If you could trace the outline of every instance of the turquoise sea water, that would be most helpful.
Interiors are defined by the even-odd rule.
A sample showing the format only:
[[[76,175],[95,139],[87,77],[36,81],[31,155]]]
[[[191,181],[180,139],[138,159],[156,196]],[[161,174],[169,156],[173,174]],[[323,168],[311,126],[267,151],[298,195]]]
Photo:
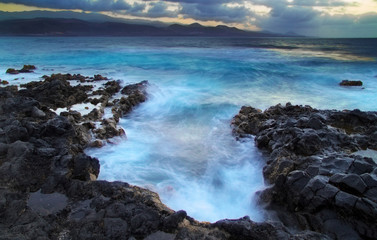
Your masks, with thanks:
[[[156,38],[37,38],[0,38],[0,78],[15,83],[37,80],[43,75],[60,72],[88,75],[101,74],[113,79],[120,79],[125,84],[147,80],[151,83],[149,100],[120,121],[127,134],[127,140],[96,150],[87,150],[90,155],[98,157],[101,163],[100,179],[125,181],[157,191],[164,203],[175,210],[183,209],[198,220],[214,221],[224,218],[237,218],[246,215],[257,221],[263,219],[263,210],[255,204],[255,192],[264,188],[262,173],[264,160],[260,152],[254,147],[252,138],[237,142],[231,133],[230,122],[241,106],[246,104],[263,109],[279,103],[306,104],[323,109],[358,109],[370,111],[377,111],[377,39],[272,39]],[[35,64],[38,68],[35,73],[12,76],[4,74],[8,67],[21,68],[23,64]],[[364,81],[364,87],[347,88],[337,85],[344,79]]]

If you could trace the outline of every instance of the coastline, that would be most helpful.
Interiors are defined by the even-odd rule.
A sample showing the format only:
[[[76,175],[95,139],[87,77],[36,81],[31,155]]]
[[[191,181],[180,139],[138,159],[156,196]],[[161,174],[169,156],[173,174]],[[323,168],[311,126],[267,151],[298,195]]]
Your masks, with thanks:
[[[359,148],[376,148],[372,142],[362,143],[376,121],[376,113],[326,111],[291,105],[273,107],[264,113],[244,106],[234,120],[235,132],[240,138],[244,134],[255,134],[258,148],[266,149],[272,158],[264,172],[266,180],[275,185],[261,194],[261,198],[268,202],[275,213],[290,213],[291,219],[281,219],[277,222],[254,223],[247,217],[236,220],[222,220],[212,224],[198,222],[191,218],[183,211],[174,212],[161,203],[157,194],[145,189],[118,182],[95,181],[100,167],[98,161],[84,154],[83,150],[88,146],[100,146],[115,136],[122,137],[125,133],[116,125],[119,118],[131,111],[133,107],[147,100],[146,82],[122,87],[116,82],[97,76],[92,79],[76,75],[57,75],[46,77],[43,82],[26,84],[24,89],[19,91],[13,87],[0,88],[1,114],[1,163],[0,170],[3,175],[1,197],[1,211],[4,220],[1,229],[6,239],[18,238],[23,239],[37,238],[54,239],[141,239],[146,238],[185,239],[249,239],[283,239],[294,238],[319,239],[340,237],[337,232],[333,233],[319,223],[313,224],[318,208],[335,208],[337,212],[344,210],[352,197],[345,195],[345,205],[341,206],[321,202],[312,209],[301,203],[301,189],[294,188],[295,182],[301,182],[303,190],[310,181],[304,173],[308,169],[296,164],[299,160],[314,158],[319,154],[332,152],[336,160],[341,157],[353,158],[347,162],[356,162],[365,168],[364,172],[351,172],[357,175],[368,174],[360,180],[367,185],[363,192],[358,194],[372,202],[372,208],[357,203],[355,213],[344,212],[348,217],[357,219],[355,232],[361,237],[376,237],[376,230],[370,224],[369,218],[376,214],[372,199],[363,193],[376,188],[376,164],[367,158],[353,157],[343,151],[353,152]],[[102,80],[105,88],[95,90],[90,94],[102,96],[89,100],[94,106],[102,106],[102,110],[92,110],[85,117],[75,111],[63,112],[58,116],[49,108],[60,108],[88,101],[88,97],[86,91],[90,89],[84,85],[71,86],[70,82],[77,81],[81,83],[92,83]],[[286,140],[284,129],[310,129],[321,138],[301,136],[305,141],[298,150],[294,138]],[[106,113],[102,111],[105,106],[111,106],[114,110],[111,117],[106,121],[101,120],[102,127],[96,128],[92,121],[98,121]],[[338,186],[342,191],[348,188],[344,177],[325,182],[325,186]],[[361,135],[353,145],[355,138],[344,131],[336,131],[332,128],[348,130],[351,126]],[[325,133],[335,137],[342,137],[339,144],[329,147]],[[296,224],[303,217],[310,220],[298,228]],[[312,177],[322,183],[323,178],[313,173]],[[350,126],[337,126],[337,122],[349,122]],[[370,229],[363,232],[356,226],[361,221],[363,229]],[[364,222],[359,219],[362,214],[369,214]],[[341,173],[349,170],[349,168],[335,168]],[[312,167],[323,167],[313,160]],[[274,144],[270,144],[272,136],[277,136]],[[361,121],[350,121],[355,117]],[[332,219],[339,219],[336,213]],[[90,130],[96,138],[92,139]],[[297,206],[303,209],[296,211]],[[348,229],[350,221],[346,221]],[[279,160],[289,156],[289,159]],[[339,118],[332,119],[331,115]],[[117,98],[113,97],[120,92]]]

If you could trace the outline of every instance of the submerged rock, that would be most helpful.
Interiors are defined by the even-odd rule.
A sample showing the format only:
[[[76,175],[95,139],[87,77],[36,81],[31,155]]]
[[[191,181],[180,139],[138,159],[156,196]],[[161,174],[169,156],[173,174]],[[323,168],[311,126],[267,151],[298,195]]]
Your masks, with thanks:
[[[37,68],[33,65],[24,65],[22,69],[18,70],[17,70],[13,68],[11,68],[7,69],[6,73],[11,74],[28,73],[34,72],[32,71],[36,69]]]
[[[17,74],[20,72],[17,70],[12,68],[8,68],[6,72],[8,74]]]
[[[21,70],[17,70],[21,73],[29,73],[34,72],[32,71],[36,69],[37,68],[33,65],[24,65],[22,69]]]
[[[338,84],[341,86],[362,86],[363,84],[363,82],[359,80],[341,80],[343,81]]]

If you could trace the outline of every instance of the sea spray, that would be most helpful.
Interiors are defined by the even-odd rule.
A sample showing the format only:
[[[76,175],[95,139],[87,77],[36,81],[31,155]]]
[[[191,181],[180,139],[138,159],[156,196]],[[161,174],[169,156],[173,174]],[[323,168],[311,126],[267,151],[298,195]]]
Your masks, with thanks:
[[[201,104],[202,93],[194,91],[186,86],[171,86],[168,90],[152,87],[149,91],[151,96],[149,100],[120,122],[127,132],[127,140],[115,145],[96,150],[90,150],[88,153],[99,158],[101,163],[101,170],[100,179],[113,180],[120,180],[146,187],[158,192],[164,203],[175,210],[185,209],[189,215],[199,220],[212,222],[225,218],[237,218],[249,215],[253,220],[258,221],[263,219],[262,211],[255,203],[254,195],[256,191],[261,190],[264,186],[262,174],[263,159],[254,146],[252,138],[237,141],[233,135],[230,125],[230,121],[235,109],[234,105]]]

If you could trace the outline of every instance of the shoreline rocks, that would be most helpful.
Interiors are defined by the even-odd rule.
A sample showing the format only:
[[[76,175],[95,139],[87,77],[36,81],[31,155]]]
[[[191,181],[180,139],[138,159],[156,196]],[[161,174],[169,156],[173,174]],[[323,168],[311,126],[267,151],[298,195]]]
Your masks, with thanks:
[[[75,129],[81,137],[81,143],[88,146],[102,147],[106,142],[110,142],[109,139],[115,137],[126,137],[125,131],[117,125],[119,118],[127,114],[135,107],[147,99],[146,89],[149,83],[145,80],[140,83],[128,85],[122,89],[119,81],[110,80],[100,75],[96,75],[93,77],[86,77],[79,74],[53,74],[50,76],[43,76],[44,81],[36,82],[30,82],[20,86],[26,89],[19,90],[18,94],[27,97],[34,98],[46,107],[54,110],[61,109],[66,109],[61,112],[60,115],[68,118],[75,128]],[[84,109],[90,112],[86,114],[82,114],[75,110],[70,110],[78,105],[85,105]],[[104,112],[107,107],[112,115],[104,117]],[[120,98],[115,97],[116,94],[123,94]]]
[[[250,107],[243,107],[233,121],[234,131],[239,138],[254,134],[257,146],[270,156],[264,171],[264,177],[272,185],[258,195],[260,200],[275,217],[263,223],[252,222],[248,217],[234,220],[221,220],[213,224],[198,222],[188,216],[185,211],[173,211],[164,205],[157,194],[146,189],[120,182],[109,182],[96,180],[100,170],[99,160],[86,155],[83,150],[89,146],[102,146],[116,136],[125,136],[125,132],[117,125],[119,118],[129,113],[136,106],[147,100],[148,81],[122,87],[120,82],[97,75],[91,78],[80,75],[62,74],[53,74],[42,81],[25,84],[21,91],[15,86],[0,87],[0,183],[0,235],[5,239],[295,239],[376,238],[376,227],[372,224],[376,216],[377,163],[371,159],[351,154],[360,149],[377,149],[376,114],[357,111],[342,112],[317,110],[307,106],[278,105],[263,112]],[[84,113],[75,110],[78,104],[90,108]]]
[[[102,121],[103,128],[112,128],[103,135],[104,140],[117,135],[117,127],[115,118],[102,118],[104,107],[111,105],[117,115],[126,114],[140,103],[146,100],[147,82],[126,86],[121,99],[113,98],[122,89],[117,81],[103,84],[103,88],[96,90],[85,86],[90,79],[72,75],[59,75],[47,76],[44,81],[28,83],[24,89],[18,91],[17,86],[0,87],[0,234],[3,239],[178,239],[241,239],[250,236],[259,236],[259,231],[264,231],[264,235],[271,239],[278,239],[280,235],[292,236],[284,227],[255,223],[248,219],[221,222],[217,224],[200,223],[188,216],[185,211],[175,212],[164,205],[157,194],[146,189],[120,182],[96,181],[100,170],[99,161],[85,154],[84,150],[92,140],[91,136],[98,129],[93,121]],[[59,117],[52,109],[80,102],[82,98],[84,102],[96,91],[102,91],[100,109],[82,116],[79,112],[71,111],[62,112]],[[75,96],[66,101],[58,101],[54,98],[61,97],[65,99],[70,96]],[[80,85],[72,86],[68,81],[79,81]],[[51,99],[43,95],[48,93]],[[265,229],[273,229],[271,233]],[[95,140],[98,145],[102,143]]]
[[[341,86],[362,86],[363,84],[363,82],[359,80],[341,80],[343,81],[338,84]]]
[[[265,179],[272,186],[260,193],[260,199],[277,217],[286,227],[299,229],[303,231],[308,230],[322,233],[334,239],[377,239],[377,227],[375,223],[377,212],[377,164],[375,159],[359,156],[352,153],[359,150],[372,149],[377,150],[377,116],[376,112],[342,111],[317,110],[307,106],[294,106],[288,103],[286,106],[278,105],[271,107],[263,112],[254,108],[244,106],[233,120],[234,131],[237,136],[243,137],[249,134],[255,135],[255,144],[269,155],[269,159],[263,171]]]
[[[25,73],[30,73],[35,72],[33,71],[37,68],[33,65],[24,65],[22,69],[17,70],[13,68],[8,68],[6,72],[8,74],[12,74],[16,75],[14,74]]]

